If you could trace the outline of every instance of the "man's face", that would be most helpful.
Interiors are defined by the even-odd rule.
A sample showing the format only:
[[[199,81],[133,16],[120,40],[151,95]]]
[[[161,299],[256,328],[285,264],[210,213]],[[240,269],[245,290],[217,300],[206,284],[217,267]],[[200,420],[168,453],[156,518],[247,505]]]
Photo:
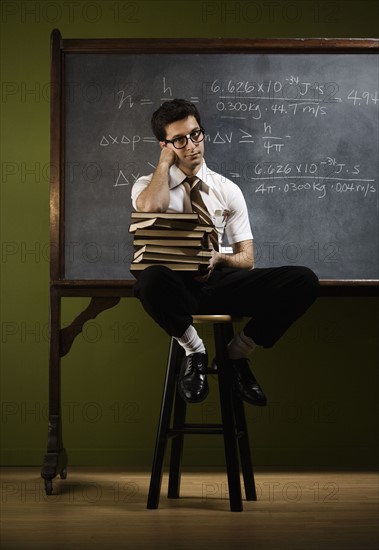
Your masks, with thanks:
[[[193,143],[189,138],[187,145],[181,149],[176,149],[173,144],[167,144],[164,142],[160,142],[161,147],[169,147],[177,156],[176,165],[188,176],[196,174],[203,162],[204,152],[204,141],[197,143]],[[166,126],[166,139],[169,140],[182,136],[188,136],[192,132],[201,129],[194,116],[188,116],[187,118],[171,123]]]

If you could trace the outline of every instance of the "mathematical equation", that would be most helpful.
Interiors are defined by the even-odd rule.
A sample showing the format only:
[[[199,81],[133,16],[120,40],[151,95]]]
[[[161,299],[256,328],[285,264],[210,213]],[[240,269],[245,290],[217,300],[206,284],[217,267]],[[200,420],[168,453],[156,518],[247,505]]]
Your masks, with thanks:
[[[133,151],[135,151],[137,144],[142,143],[157,143],[156,137],[152,136],[143,137],[138,135],[134,135],[129,137],[124,134],[113,136],[115,135],[107,134],[101,137],[99,144],[101,147],[105,147],[117,145],[131,145]]]
[[[116,96],[117,98],[117,108],[120,109],[124,107],[130,109],[137,105],[140,106],[152,105],[154,101],[150,98],[144,98],[140,97],[140,93],[136,91],[129,93],[127,89],[117,90]],[[160,98],[160,101],[167,101],[173,99],[173,95],[172,86],[169,86],[166,81],[166,77],[162,76],[162,94],[164,96]],[[198,103],[200,100],[199,96],[189,96],[187,99],[193,103]],[[132,83],[128,85],[133,91],[135,87]]]
[[[292,140],[295,144],[301,139],[301,131],[307,124],[307,117],[323,120],[327,118],[328,110],[343,103],[357,109],[379,105],[378,91],[350,86],[343,91],[338,83],[328,82],[321,83],[303,79],[295,74],[281,80],[270,79],[259,82],[253,82],[247,79],[223,81],[219,79],[203,82],[201,94],[187,98],[194,103],[207,102],[221,120],[234,119],[237,123],[233,130],[205,130],[205,142],[218,147],[236,145],[240,147],[242,158],[268,158],[272,155],[285,153],[286,147]],[[237,169],[220,171],[233,179],[251,181],[256,184],[255,192],[263,194],[276,193],[313,192],[320,198],[326,197],[327,192],[360,194],[364,197],[372,196],[376,191],[375,180],[360,177],[360,164],[349,167],[333,158],[308,165],[308,174],[299,172],[299,163],[274,164],[269,162],[256,164],[254,170],[263,170],[247,177]],[[162,75],[158,89],[159,98],[145,97],[136,86],[117,90],[117,110],[132,110],[138,108],[138,117],[147,105],[146,118],[151,116],[152,105],[173,99],[176,95],[174,83]],[[133,153],[147,144],[158,145],[155,136],[110,132],[99,137],[99,145],[103,148],[128,147]],[[120,170],[115,180],[114,186],[128,185],[136,180],[136,170],[130,176]],[[283,130],[282,117],[297,118],[301,115],[301,125],[289,126]],[[247,161],[244,171],[249,170],[254,163]],[[285,183],[277,184],[274,179],[281,179]],[[252,121],[251,129],[244,121]]]
[[[264,135],[254,139],[254,135],[240,128],[235,132],[223,132],[217,131],[212,134],[207,132],[205,135],[205,142],[212,143],[217,145],[230,144],[234,142],[241,144],[252,144],[257,143],[257,146],[262,146],[268,155],[272,150],[280,152],[284,146],[286,140],[290,139],[290,135],[278,136],[272,135],[272,126],[268,124],[264,123],[262,128]],[[153,144],[157,144],[157,139],[153,136],[148,136],[132,135],[128,136],[124,134],[117,135],[103,134],[99,142],[100,147],[127,146],[131,146],[133,153],[137,146],[148,143]]]
[[[296,181],[289,181],[281,185],[277,185],[262,183],[256,186],[255,193],[267,194],[271,194],[279,192],[288,193],[302,192],[309,191],[314,193],[318,199],[323,199],[329,192],[361,194],[364,197],[376,192],[375,186],[370,183],[341,182],[339,181],[335,183],[321,183],[317,181],[307,181],[300,183]]]
[[[342,93],[338,84],[334,82],[323,83],[304,81],[298,76],[293,75],[283,80],[270,80],[258,83],[247,80],[221,82],[219,79],[203,83],[202,100],[206,102],[213,99],[215,110],[221,119],[261,121],[262,136],[258,138],[256,126],[253,134],[241,128],[234,132],[206,134],[205,140],[215,144],[230,144],[234,139],[240,144],[255,143],[255,147],[263,147],[263,151],[268,155],[282,152],[291,136],[287,134],[277,135],[273,126],[277,117],[311,116],[315,119],[325,117],[331,105],[345,102],[354,107],[373,105],[377,106],[379,102],[378,91],[358,90],[354,88]],[[118,98],[117,109],[132,109],[136,107],[151,106],[154,101],[150,98],[143,98],[132,86],[130,90],[119,90],[116,94]],[[132,145],[133,152],[138,143],[155,143],[154,137],[130,136],[114,136],[110,135],[102,135],[100,146],[119,145]],[[162,75],[160,103],[174,98],[174,86]],[[190,96],[189,100],[195,103],[200,101],[200,96]],[[271,123],[264,122],[270,116]]]
[[[253,175],[248,178],[255,184],[255,193],[264,195],[281,192],[286,194],[310,192],[320,199],[324,198],[328,193],[359,194],[365,198],[371,196],[377,192],[375,178],[362,178],[360,165],[356,164],[351,167],[344,163],[338,163],[335,158],[329,157],[316,163],[288,163],[284,164],[274,163],[256,163],[252,168]]]
[[[373,197],[377,190],[376,179],[363,177],[361,165],[357,164],[350,166],[345,163],[337,162],[336,158],[328,157],[326,159],[315,162],[290,162],[286,163],[256,162],[251,161],[244,164],[235,161],[231,167],[223,161],[217,168],[221,173],[235,181],[249,181],[253,183],[254,193],[263,195],[281,192],[287,194],[310,192],[320,199],[324,198],[329,193],[358,194],[364,198]],[[115,187],[133,185],[140,175],[137,164],[131,162],[129,171],[118,168],[115,172]],[[154,170],[155,166],[149,162],[150,167]]]
[[[304,113],[317,117],[327,114],[327,107],[332,104],[346,102],[356,106],[367,106],[371,104],[375,105],[379,104],[378,90],[360,90],[353,88],[345,92],[341,92],[339,84],[332,82],[325,83],[311,82],[304,82],[297,76],[292,76],[283,80],[270,80],[257,83],[246,80],[221,82],[218,78],[211,82],[202,83],[202,99],[205,103],[209,98],[217,97],[216,109],[220,112],[230,112],[239,113],[239,118],[244,118],[241,113],[250,114],[252,119],[259,120],[265,112],[270,111],[274,113],[293,115]],[[117,108],[132,108],[137,105],[142,106],[154,104],[153,98],[142,98],[139,93],[127,93],[128,90],[118,90],[117,95]],[[166,77],[162,77],[162,95],[159,101],[166,101],[173,98],[173,86],[168,85]],[[200,100],[200,96],[187,97],[192,102],[197,104]],[[264,106],[267,103],[272,103],[268,107]]]
[[[280,100],[287,101],[295,101],[331,103],[339,103],[347,100],[352,101],[354,105],[364,104],[368,105],[372,102],[375,106],[379,101],[378,94],[378,90],[372,91],[352,89],[345,93],[340,90],[340,86],[335,82],[320,83],[318,82],[302,82],[299,76],[291,76],[283,81],[275,80],[270,80],[258,83],[243,80],[237,82],[230,80],[226,82],[221,82],[217,79],[210,83],[204,84],[207,95],[215,95],[220,99],[226,99],[239,100],[243,99],[276,101]]]

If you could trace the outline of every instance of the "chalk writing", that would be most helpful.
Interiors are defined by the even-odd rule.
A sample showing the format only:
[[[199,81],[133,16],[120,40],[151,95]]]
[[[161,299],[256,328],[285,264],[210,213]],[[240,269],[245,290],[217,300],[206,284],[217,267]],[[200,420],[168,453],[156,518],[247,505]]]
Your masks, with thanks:
[[[253,135],[246,131],[242,129],[239,129],[239,131],[243,134],[240,136],[239,143],[254,143],[254,140],[250,139],[254,136]]]
[[[275,104],[271,105],[271,111],[275,114],[282,114],[296,115],[297,113],[310,114],[316,118],[320,115],[324,115],[328,112],[325,106],[321,106],[315,102],[306,102],[301,102],[303,103]]]
[[[262,116],[261,108],[259,104],[254,103],[250,102],[235,102],[227,101],[229,102],[219,101],[216,105],[217,110],[222,112],[229,111],[227,112],[250,113],[250,117],[254,120],[259,120]],[[245,119],[247,116],[225,116],[225,115],[220,118],[236,118]]]
[[[328,157],[327,159],[316,162],[308,163],[295,162],[283,164],[279,163],[257,163],[253,166],[249,166],[249,170],[253,172],[249,179],[256,183],[255,192],[263,195],[276,192],[295,193],[308,191],[316,194],[318,198],[323,198],[329,193],[359,194],[366,198],[378,192],[373,178],[351,177],[360,175],[361,168],[358,163],[351,167],[344,163],[338,163],[335,158]],[[348,174],[350,177],[342,177]]]
[[[274,156],[283,154],[286,144],[292,139],[299,139],[297,126],[290,132],[274,129],[273,123],[285,117],[311,117],[315,119],[325,118],[333,106],[346,102],[354,107],[375,105],[379,104],[378,91],[353,87],[343,90],[338,82],[320,82],[310,79],[305,79],[296,73],[280,79],[275,78],[258,81],[243,78],[239,80],[215,78],[203,85],[203,98],[211,99],[220,120],[240,120],[247,124],[247,128],[238,127],[226,132],[216,128],[214,132],[205,134],[205,141],[217,146],[224,147],[236,143],[253,147],[255,151]],[[280,192],[287,194],[311,193],[321,200],[329,193],[348,194],[357,194],[365,198],[372,196],[377,193],[375,179],[362,177],[360,163],[347,164],[333,157],[327,157],[316,162],[248,162],[242,167],[236,166],[223,172],[236,179],[243,178],[255,183],[255,193],[259,195],[273,194]],[[144,144],[156,144],[157,140],[152,136],[148,136],[105,133],[99,143],[101,147],[129,146],[133,152]],[[139,106],[156,104],[156,100],[141,97],[132,89],[118,91],[118,109],[125,107],[132,110]],[[161,76],[161,102],[169,100],[177,96],[176,83],[165,76]],[[120,187],[132,184],[138,176],[134,173],[125,173],[121,170],[117,173],[114,187]],[[259,120],[263,121],[263,128],[248,127],[249,121],[255,122]],[[188,99],[196,104],[200,101],[200,96],[188,93]],[[154,163],[146,162],[150,168],[155,169]]]
[[[378,95],[378,91],[372,92],[365,91],[360,94],[356,89],[352,89],[348,95],[347,94],[347,99],[352,101],[354,106],[356,105],[360,106],[361,105],[368,105],[371,101],[375,106],[379,100]]]
[[[142,137],[138,135],[134,135],[130,137],[123,134],[122,136],[113,136],[109,134],[107,136],[103,135],[99,143],[100,146],[105,147],[116,145],[131,145],[134,152],[137,144],[142,142],[143,143],[155,143],[157,142],[156,138],[152,136]]]
[[[257,185],[254,192],[264,194],[278,192],[290,193],[310,191],[316,194],[317,198],[321,199],[325,197],[327,193],[335,192],[338,193],[354,193],[363,195],[365,197],[377,192],[372,180],[364,183],[348,182],[337,181],[337,183],[320,183],[319,181],[309,180],[299,183],[292,178],[281,177],[280,180],[291,179],[292,181],[282,183],[282,185],[273,185],[270,181],[270,184],[263,182]],[[304,176],[299,176],[298,179],[304,179]]]
[[[228,133],[230,134],[225,133],[221,133],[217,131],[215,136],[212,139],[210,134],[206,134],[205,136],[205,140],[209,142],[211,142],[215,144],[220,144],[231,143],[233,138],[233,132]]]
[[[136,104],[144,106],[153,104],[153,101],[149,98],[144,98],[134,97],[134,100],[132,94],[126,94],[124,90],[119,90],[116,95],[120,96],[119,97],[118,105],[118,109],[121,109],[124,105],[125,102],[131,110]]]
[[[338,84],[333,82],[323,83],[313,82],[300,82],[300,78],[292,76],[289,78],[285,78],[284,82],[276,80],[270,80],[262,82],[241,81],[235,82],[231,80],[223,83],[216,79],[211,83],[207,83],[205,89],[207,93],[217,95],[220,99],[271,100],[279,99],[283,101],[307,101],[312,100],[316,102],[333,103],[342,101],[342,98],[336,95],[339,90]]]
[[[118,187],[127,186],[134,183],[138,178],[140,174],[131,174],[128,179],[122,170],[119,170],[114,187]]]
[[[169,93],[168,94],[168,95],[171,99],[172,95],[172,88],[166,85],[166,77],[163,77],[163,94]]]
[[[327,159],[314,162],[299,162],[295,161],[283,163],[273,162],[255,163],[253,169],[254,176],[274,176],[277,174],[291,175],[291,177],[310,174],[315,178],[319,178],[323,177],[329,179],[333,176],[341,174],[345,174],[356,175],[360,174],[361,170],[360,164],[355,164],[351,166],[345,163],[337,162],[336,158],[327,157]],[[356,178],[349,178],[357,181],[359,180]],[[339,177],[335,179],[341,179],[341,175]]]

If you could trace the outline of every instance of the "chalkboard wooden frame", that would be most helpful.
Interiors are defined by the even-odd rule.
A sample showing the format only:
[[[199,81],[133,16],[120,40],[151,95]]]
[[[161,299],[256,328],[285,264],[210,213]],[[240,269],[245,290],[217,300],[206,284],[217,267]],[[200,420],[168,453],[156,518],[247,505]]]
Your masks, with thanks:
[[[52,480],[57,474],[66,477],[67,458],[62,439],[60,380],[60,358],[68,353],[75,338],[81,331],[85,322],[118,303],[121,297],[132,297],[134,280],[68,280],[64,275],[65,223],[65,176],[64,172],[65,158],[64,58],[66,54],[77,53],[87,54],[104,53],[162,53],[242,53],[276,52],[299,53],[315,52],[322,53],[356,53],[379,52],[379,39],[208,39],[204,38],[186,39],[64,39],[56,28],[51,35],[51,141],[50,160],[51,166],[50,189],[50,347],[49,424],[48,446],[41,472],[47,494],[52,493]],[[320,296],[378,296],[378,280],[320,280]],[[61,297],[91,297],[90,305],[67,327],[62,330],[60,324]]]

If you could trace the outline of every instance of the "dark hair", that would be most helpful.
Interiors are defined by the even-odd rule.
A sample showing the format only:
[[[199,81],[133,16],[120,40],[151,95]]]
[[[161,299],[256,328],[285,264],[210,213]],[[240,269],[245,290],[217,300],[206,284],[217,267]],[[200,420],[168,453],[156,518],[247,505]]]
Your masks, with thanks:
[[[166,126],[173,122],[187,118],[189,116],[194,116],[199,126],[201,126],[200,115],[195,105],[187,100],[181,99],[175,99],[164,103],[152,114],[151,125],[155,137],[160,141],[164,141],[166,138]]]

